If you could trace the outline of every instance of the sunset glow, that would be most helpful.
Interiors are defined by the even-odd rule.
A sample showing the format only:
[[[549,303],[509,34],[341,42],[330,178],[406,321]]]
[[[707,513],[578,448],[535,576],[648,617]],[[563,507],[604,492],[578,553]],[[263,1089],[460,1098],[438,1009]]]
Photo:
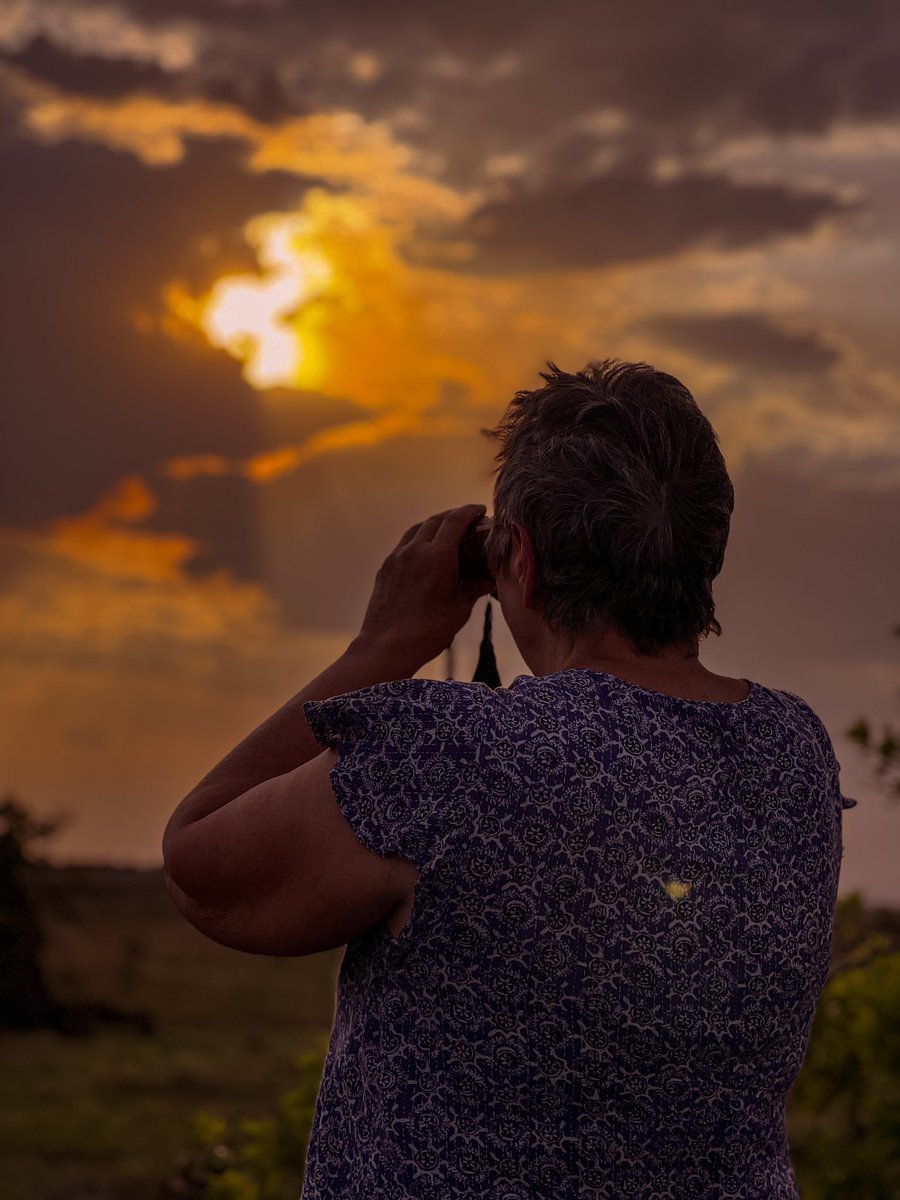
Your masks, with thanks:
[[[332,274],[327,261],[315,252],[297,247],[297,238],[305,232],[305,218],[280,215],[264,215],[249,222],[245,231],[247,240],[255,247],[264,275],[226,276],[216,282],[200,315],[200,324],[212,345],[225,350],[244,363],[243,377],[255,388],[312,386],[317,374],[318,360],[314,347],[298,333],[296,314],[303,305],[320,294]]]
[[[191,5],[104,4],[104,0],[12,0],[0,5],[4,284],[16,301],[3,316],[5,518],[0,523],[0,616],[9,630],[0,659],[0,754],[8,788],[75,817],[58,842],[60,856],[158,863],[160,820],[225,747],[342,652],[357,631],[379,562],[411,524],[464,501],[491,503],[496,447],[485,438],[518,390],[536,388],[549,360],[569,371],[606,356],[651,364],[683,380],[714,427],[735,488],[735,520],[715,598],[724,634],[703,644],[709,669],[785,688],[809,701],[838,739],[865,714],[896,712],[899,557],[893,554],[900,497],[900,347],[895,328],[900,77],[889,68],[894,16],[887,6],[754,7],[752,22],[723,4],[702,10],[703,44],[717,49],[698,69],[696,28],[677,6],[658,6],[649,25],[625,5],[539,6],[526,23],[513,3],[471,22],[458,5],[437,6],[424,23],[410,6],[318,6],[311,21],[296,6],[233,0]],[[900,904],[894,813],[870,792],[859,808],[844,880]],[[527,668],[498,609],[494,638],[503,682]],[[843,785],[852,796],[869,788],[852,739],[842,739]],[[664,907],[696,896],[674,861],[657,886]],[[458,634],[457,670],[478,659],[478,617]]]

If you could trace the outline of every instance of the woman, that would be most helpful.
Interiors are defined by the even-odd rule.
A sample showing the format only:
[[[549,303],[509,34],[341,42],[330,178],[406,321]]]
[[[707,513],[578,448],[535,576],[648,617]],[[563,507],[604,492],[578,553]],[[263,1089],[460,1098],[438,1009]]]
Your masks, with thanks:
[[[825,727],[805,702],[791,693],[712,673],[698,659],[699,638],[720,632],[710,588],[723,563],[734,493],[714,432],[683,384],[645,365],[606,361],[571,375],[551,366],[542,388],[517,394],[493,436],[501,441],[487,556],[496,585],[459,583],[457,556],[462,535],[483,510],[474,504],[433,516],[408,530],[380,570],[360,633],[343,656],[229,754],[184,800],[169,822],[164,845],[170,889],[186,918],[214,940],[255,953],[302,955],[345,944],[335,1018],[312,1131],[302,1200],[396,1200],[740,1197],[779,1200],[798,1196],[784,1130],[785,1099],[803,1059],[814,1009],[827,972],[841,851],[839,768]],[[518,676],[508,688],[411,678],[445,648],[487,591],[494,594],[532,676]]]

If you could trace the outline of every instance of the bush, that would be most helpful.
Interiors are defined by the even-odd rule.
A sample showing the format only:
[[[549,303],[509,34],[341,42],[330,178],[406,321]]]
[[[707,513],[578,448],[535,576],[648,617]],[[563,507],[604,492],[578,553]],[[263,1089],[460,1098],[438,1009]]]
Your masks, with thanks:
[[[808,1054],[790,1098],[791,1151],[804,1200],[891,1200],[900,1194],[900,953],[888,953],[838,974],[827,984],[815,1016]]]
[[[857,892],[838,901],[832,947],[832,972],[821,997],[813,1023],[808,1052],[788,1103],[788,1127],[792,1158],[804,1200],[896,1200],[900,1195],[900,984],[900,921],[894,912],[867,908]],[[190,1158],[164,1196],[174,1200],[295,1200],[299,1193],[317,1094],[330,1035],[322,1034],[315,1049],[299,1057],[299,1084],[284,1096],[274,1118],[241,1121],[232,1132],[225,1120],[204,1112],[197,1117],[195,1139],[203,1148]]]
[[[163,1194],[169,1200],[295,1200],[300,1191],[316,1098],[321,1080],[330,1034],[321,1034],[311,1049],[298,1057],[299,1083],[283,1096],[273,1117],[241,1120],[233,1126],[225,1119],[207,1112],[200,1112],[195,1119],[194,1138],[198,1148],[183,1161],[176,1177],[165,1186]]]

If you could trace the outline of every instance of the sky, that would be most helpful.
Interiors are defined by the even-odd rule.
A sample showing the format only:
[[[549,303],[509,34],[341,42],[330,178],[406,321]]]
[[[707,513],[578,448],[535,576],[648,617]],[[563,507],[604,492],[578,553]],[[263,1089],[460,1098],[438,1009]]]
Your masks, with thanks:
[[[163,826],[180,799],[236,742],[339,655],[359,628],[378,566],[411,524],[459,503],[490,503],[496,447],[480,433],[550,360],[569,371],[606,357],[648,362],[684,381],[716,428],[737,492],[731,539],[715,593],[723,634],[703,641],[700,658],[712,670],[801,694],[826,722],[854,808],[846,813],[842,891],[858,889],[873,903],[900,905],[900,817],[845,731],[863,715],[878,729],[900,720],[900,340],[896,335],[900,244],[900,28],[886,0],[690,4],[521,0],[300,4],[279,0],[7,0],[0,9],[0,219],[3,271],[0,563],[0,785],[41,814],[67,814],[47,853],[50,859],[158,866]],[[503,683],[528,672],[495,605],[495,641]],[[484,602],[455,641],[454,673],[472,678]],[[419,673],[441,679],[443,658]]]

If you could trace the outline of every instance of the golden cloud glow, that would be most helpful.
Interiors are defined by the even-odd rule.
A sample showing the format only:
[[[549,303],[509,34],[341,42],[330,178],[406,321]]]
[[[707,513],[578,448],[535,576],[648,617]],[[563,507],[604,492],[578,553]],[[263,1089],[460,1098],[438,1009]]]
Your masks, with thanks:
[[[224,348],[245,363],[244,376],[257,388],[280,386],[314,389],[326,395],[350,399],[367,408],[418,414],[435,403],[439,380],[454,380],[465,388],[481,385],[483,377],[471,361],[452,353],[445,325],[447,313],[437,299],[440,289],[437,273],[409,266],[398,253],[396,227],[375,218],[362,198],[311,190],[298,214],[267,214],[250,221],[244,233],[256,250],[261,269],[260,275],[223,278],[204,297],[193,297],[180,285],[171,286],[166,297],[171,313],[201,329],[212,344]]]
[[[322,368],[313,337],[290,325],[289,318],[324,290],[332,274],[327,260],[311,249],[294,244],[301,241],[306,222],[303,217],[265,215],[252,220],[246,227],[246,238],[255,248],[265,276],[229,276],[216,281],[199,319],[211,345],[224,349],[244,363],[244,376],[255,388],[281,387],[316,388]]]
[[[197,101],[170,104],[151,96],[132,95],[111,103],[90,98],[72,96],[46,89],[43,97],[27,106],[23,120],[26,128],[36,139],[48,144],[73,139],[97,142],[113,149],[131,152],[149,166],[159,167],[172,165],[182,160],[185,153],[184,139],[189,136],[206,139],[230,137],[252,142],[258,139],[259,124],[234,107]]]
[[[157,501],[144,480],[134,475],[123,478],[86,513],[48,522],[43,528],[28,531],[0,529],[0,549],[17,562],[17,587],[0,595],[0,620],[20,634],[22,653],[39,646],[41,655],[83,659],[140,652],[149,639],[172,645],[228,645],[232,639],[245,647],[270,638],[277,622],[272,601],[259,585],[238,582],[224,569],[196,579],[184,569],[199,547],[195,540],[177,532],[162,532],[136,527],[157,509]]]
[[[171,582],[182,578],[184,565],[195,554],[196,544],[193,539],[177,533],[162,533],[131,528],[155,512],[157,502],[144,481],[139,476],[126,476],[88,512],[50,522],[46,529],[48,544],[57,555],[103,574],[161,582]]]
[[[741,365],[678,346],[633,324],[635,318],[676,311],[710,315],[768,310],[788,332],[807,293],[766,267],[762,251],[692,251],[668,260],[604,270],[564,271],[501,279],[412,264],[404,253],[414,233],[373,213],[367,197],[309,191],[299,214],[271,214],[259,228],[291,230],[278,245],[296,259],[299,274],[306,255],[329,263],[318,292],[280,319],[279,331],[291,333],[299,354],[316,355],[305,386],[327,397],[351,401],[372,414],[368,420],[340,424],[305,440],[244,459],[202,455],[172,460],[165,468],[172,477],[234,473],[260,483],[275,479],[322,455],[415,433],[436,438],[469,434],[498,416],[512,394],[551,358],[570,369],[605,355],[657,363],[686,381],[702,406],[708,405],[730,467],[739,471],[747,453],[798,449],[814,458],[846,458],[851,476],[854,462],[897,445],[899,380],[876,375],[831,328],[818,331],[841,355],[829,373],[773,378],[761,362],[758,379]],[[169,296],[171,313],[209,335],[203,320],[211,297],[193,298],[185,288]],[[839,399],[859,392],[865,389],[865,419]],[[249,364],[253,343],[239,340],[230,349]],[[259,287],[279,277],[260,257]],[[791,243],[779,252],[797,254]]]
[[[122,531],[102,557],[82,547],[74,548],[57,537],[0,531],[0,541],[14,541],[26,561],[15,590],[0,595],[0,615],[5,627],[17,630],[24,643],[16,648],[18,652],[29,650],[43,658],[99,658],[141,653],[149,643],[192,647],[244,645],[267,639],[277,624],[271,601],[260,586],[237,582],[224,570],[194,581],[177,570],[153,571],[145,534],[138,531]]]
[[[280,447],[244,458],[234,458],[213,454],[184,456],[168,460],[162,470],[171,478],[182,481],[205,476],[239,475],[256,483],[266,483],[320,457],[350,449],[376,445],[390,438],[426,433],[433,437],[461,436],[472,432],[472,422],[468,418],[448,416],[430,418],[426,425],[414,414],[399,413],[336,426],[317,432],[298,444]]]
[[[188,139],[212,140],[225,138],[241,142],[247,147],[246,169],[255,173],[278,171],[356,187],[385,220],[408,222],[423,215],[447,220],[461,220],[482,198],[479,192],[461,193],[416,170],[417,156],[411,148],[396,140],[387,122],[366,120],[352,111],[318,112],[269,124],[255,119],[236,106],[200,100],[173,102],[140,93],[110,100],[73,95],[43,83],[16,68],[0,67],[5,93],[19,106],[21,126],[35,139],[48,144],[74,139],[95,142],[136,156],[148,166],[160,168],[175,165],[185,158]]]
[[[500,412],[511,395],[551,358],[570,368],[607,355],[661,362],[685,379],[699,399],[734,388],[733,403],[716,411],[730,463],[737,465],[746,450],[764,442],[767,452],[808,439],[813,452],[832,457],[836,447],[881,448],[881,424],[839,411],[823,416],[817,389],[786,383],[774,414],[772,384],[753,389],[736,366],[686,351],[627,327],[635,319],[684,309],[686,296],[707,315],[760,307],[786,318],[810,299],[792,279],[791,263],[804,253],[821,254],[835,236],[833,228],[742,251],[693,250],[661,260],[610,268],[545,272],[500,279],[468,275],[452,268],[472,252],[465,240],[442,237],[482,200],[480,192],[460,192],[428,176],[435,166],[395,138],[391,126],[347,112],[328,112],[267,124],[230,105],[198,101],[172,103],[141,94],[113,100],[67,95],[14,69],[1,69],[7,93],[18,103],[22,125],[39,141],[83,138],[135,154],[149,165],[162,166],[183,159],[188,139],[232,138],[246,145],[248,171],[280,170],[325,179],[341,191],[309,190],[299,212],[266,214],[246,227],[260,264],[258,273],[220,279],[206,295],[194,295],[187,283],[168,288],[162,328],[173,337],[196,329],[213,345],[238,358],[252,387],[309,390],[366,408],[373,418],[358,429],[340,425],[314,442],[283,446],[259,456],[226,462],[218,454],[175,460],[167,466],[173,477],[236,471],[254,479],[272,478],[353,438],[380,440],[416,429],[438,435],[445,418],[471,429]],[[445,267],[415,265],[415,259],[436,262],[435,247],[443,247]],[[893,381],[872,391],[893,394]],[[500,163],[501,176],[517,164]]]
[[[496,411],[528,375],[552,355],[564,358],[571,349],[580,356],[593,340],[591,331],[602,321],[609,330],[620,327],[630,314],[619,302],[622,289],[610,273],[602,293],[598,291],[595,272],[570,272],[511,279],[476,277],[449,270],[412,264],[404,253],[411,235],[408,228],[384,219],[367,197],[312,189],[306,194],[299,214],[271,214],[253,230],[290,231],[278,243],[295,257],[298,277],[309,262],[327,262],[328,274],[319,274],[316,293],[281,322],[289,325],[304,355],[315,354],[318,393],[355,403],[374,412],[416,416],[421,427],[434,417],[450,415],[468,419],[470,431],[486,411]],[[166,297],[170,313],[209,336],[204,320],[213,294],[192,296],[183,285],[170,289]],[[260,285],[280,277],[261,261]],[[251,345],[233,347],[247,361]]]

